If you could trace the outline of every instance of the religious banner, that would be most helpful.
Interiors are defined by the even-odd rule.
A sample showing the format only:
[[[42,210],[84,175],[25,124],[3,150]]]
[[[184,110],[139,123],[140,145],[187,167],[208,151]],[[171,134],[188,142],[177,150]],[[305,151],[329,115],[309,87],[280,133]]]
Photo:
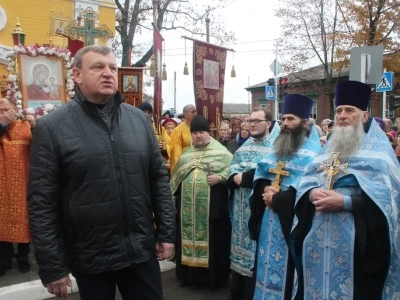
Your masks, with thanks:
[[[138,107],[143,101],[143,69],[141,68],[126,67],[118,68],[118,91],[124,95],[125,99],[125,103]]]
[[[203,116],[208,119],[210,124],[211,134],[214,138],[218,138],[218,131],[222,118],[223,105],[224,85],[226,63],[227,49],[209,43],[193,40],[193,78],[194,84],[195,102],[198,114]]]
[[[154,47],[155,67],[154,88],[154,104],[153,106],[154,116],[157,121],[161,121],[162,103],[162,58],[163,42],[164,40],[161,35],[157,28],[153,25],[154,39],[153,43]]]
[[[79,40],[74,40],[69,37],[68,38],[68,49],[69,49],[71,53],[71,57],[74,57],[77,52],[82,48],[84,47],[84,45],[83,41]]]

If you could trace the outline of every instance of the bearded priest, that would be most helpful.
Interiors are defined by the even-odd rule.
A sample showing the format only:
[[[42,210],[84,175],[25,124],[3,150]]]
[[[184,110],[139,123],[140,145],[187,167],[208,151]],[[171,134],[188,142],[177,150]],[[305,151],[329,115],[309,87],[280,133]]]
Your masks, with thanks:
[[[191,122],[190,126],[192,145],[185,150],[179,158],[171,176],[171,191],[176,200],[177,222],[176,259],[176,277],[181,280],[181,286],[186,286],[192,284],[215,288],[225,283],[229,278],[230,269],[229,264],[231,228],[228,206],[228,187],[225,183],[228,178],[229,167],[232,159],[232,154],[222,145],[209,135],[210,127],[207,119],[201,116],[196,116]]]
[[[335,106],[335,118],[336,126],[330,139],[312,163],[299,184],[295,209],[296,215],[291,237],[299,279],[299,289],[304,299],[394,299],[400,296],[400,264],[399,257],[400,235],[398,215],[400,205],[399,190],[400,168],[391,146],[385,134],[367,111],[371,93],[371,86],[355,81],[346,81],[336,85]]]
[[[282,128],[274,143],[274,151],[257,164],[254,179],[254,193],[250,200],[251,214],[249,225],[251,238],[257,241],[255,269],[255,288],[254,299],[291,299],[294,277],[294,263],[288,248],[288,238],[293,218],[293,209],[296,192],[294,188],[312,160],[320,150],[319,136],[315,126],[309,126],[308,120],[310,116],[313,104],[312,99],[299,94],[289,94],[284,97],[282,117]]]

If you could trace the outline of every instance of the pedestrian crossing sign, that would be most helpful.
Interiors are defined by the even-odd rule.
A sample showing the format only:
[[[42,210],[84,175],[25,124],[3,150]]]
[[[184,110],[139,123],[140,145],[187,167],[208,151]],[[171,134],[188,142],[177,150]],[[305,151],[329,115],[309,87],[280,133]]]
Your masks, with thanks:
[[[275,87],[273,86],[266,86],[265,93],[265,98],[268,100],[275,100]]]
[[[377,84],[376,85],[376,92],[380,92],[391,91],[393,90],[393,72],[386,72],[382,73],[381,81]]]

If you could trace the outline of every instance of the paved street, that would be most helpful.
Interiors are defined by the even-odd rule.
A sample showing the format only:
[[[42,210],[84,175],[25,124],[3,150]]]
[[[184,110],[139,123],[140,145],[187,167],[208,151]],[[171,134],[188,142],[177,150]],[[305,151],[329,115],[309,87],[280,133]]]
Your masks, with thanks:
[[[216,290],[205,289],[201,289],[193,287],[188,287],[182,288],[175,276],[175,269],[162,273],[163,288],[164,300],[227,300],[229,293],[229,289],[230,281],[226,287],[222,287]],[[11,285],[26,283],[40,279],[37,273],[38,269],[35,259],[33,255],[34,250],[31,246],[30,262],[32,267],[30,272],[26,273],[18,273],[17,266],[15,259],[13,261],[13,268],[7,272],[6,276],[0,277],[0,289],[5,288]],[[68,297],[69,300],[79,300],[80,298],[78,294],[73,294]],[[24,299],[31,299],[27,295],[22,292]],[[120,300],[122,299],[118,294],[115,300]],[[0,299],[8,300],[7,296],[2,298]],[[44,289],[43,293],[47,295]],[[167,266],[164,270],[168,270]],[[58,298],[50,298],[54,300]],[[20,299],[14,297],[13,299]]]
[[[229,286],[223,287],[216,290],[202,289],[197,289],[193,287],[186,287],[184,288],[180,287],[179,282],[175,276],[175,269],[167,272],[162,273],[162,277],[164,294],[164,300],[227,300],[229,293]],[[68,297],[69,300],[78,300],[80,299],[78,294],[73,294]],[[115,300],[121,300],[122,298],[118,295]],[[58,298],[53,298],[54,300]]]

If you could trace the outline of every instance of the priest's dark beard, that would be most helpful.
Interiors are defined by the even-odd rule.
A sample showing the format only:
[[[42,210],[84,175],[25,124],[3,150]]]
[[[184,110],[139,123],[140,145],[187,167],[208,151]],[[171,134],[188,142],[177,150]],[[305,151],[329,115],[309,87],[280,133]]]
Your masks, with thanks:
[[[274,145],[274,149],[278,158],[278,159],[282,160],[289,157],[295,153],[302,145],[309,134],[308,126],[306,127],[303,126],[303,121],[299,125],[291,130],[282,128],[280,133],[275,140]]]
[[[359,150],[364,136],[364,130],[362,120],[362,115],[355,126],[349,126],[343,127],[335,126],[331,137],[328,142],[327,145],[326,153],[339,152],[341,153],[341,158],[347,158],[349,157]]]

